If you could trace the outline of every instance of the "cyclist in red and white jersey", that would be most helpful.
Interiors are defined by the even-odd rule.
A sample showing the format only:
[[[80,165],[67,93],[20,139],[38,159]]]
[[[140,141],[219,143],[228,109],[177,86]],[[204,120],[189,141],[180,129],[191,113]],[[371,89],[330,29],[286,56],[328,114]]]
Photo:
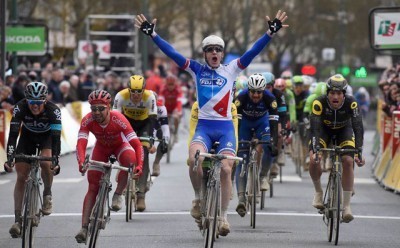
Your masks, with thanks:
[[[131,166],[135,166],[134,171],[135,176],[138,177],[142,174],[143,156],[143,150],[139,139],[126,118],[119,111],[110,111],[111,96],[107,91],[101,90],[96,90],[91,93],[88,98],[92,110],[82,119],[80,129],[78,134],[77,151],[77,158],[80,172],[84,173],[86,170],[84,163],[89,134],[89,132],[93,133],[96,139],[96,142],[91,155],[91,159],[97,161],[108,162],[110,156],[115,155],[120,165],[126,167]],[[82,243],[86,241],[90,214],[94,205],[99,189],[100,181],[104,172],[104,168],[102,167],[91,165],[87,173],[87,177],[89,184],[88,190],[84,200],[82,214],[82,228],[75,237],[78,243]],[[118,176],[118,183],[112,199],[112,209],[118,211],[122,206],[122,198],[121,194],[126,186],[128,173],[121,171]]]
[[[205,38],[202,42],[203,56],[207,64],[202,64],[195,60],[191,59],[187,59],[180,54],[167,42],[160,37],[155,31],[156,19],[149,23],[143,14],[136,16],[135,22],[135,26],[140,29],[143,33],[151,37],[156,45],[181,68],[190,73],[195,83],[196,87],[197,99],[199,107],[198,118],[198,124],[189,149],[189,173],[195,194],[195,198],[192,202],[191,216],[197,220],[201,218],[200,201],[200,193],[203,174],[201,165],[196,172],[193,170],[195,162],[195,156],[197,149],[201,152],[206,152],[210,151],[214,142],[219,141],[220,144],[215,152],[219,154],[235,155],[236,151],[236,140],[232,121],[231,108],[232,102],[234,95],[234,86],[236,78],[251,62],[262,50],[268,43],[271,39],[274,33],[278,32],[282,27],[289,27],[282,24],[287,18],[286,13],[279,10],[273,22],[267,15],[266,17],[269,27],[266,33],[256,41],[254,45],[239,58],[231,61],[228,65],[221,64],[224,56],[224,51],[225,43],[223,39],[215,35],[211,35]],[[231,173],[233,165],[233,161],[223,160],[221,172],[221,217],[219,220],[219,235],[226,236],[230,231],[230,226],[227,220],[227,211],[231,195],[232,186],[231,179]],[[199,159],[199,164],[201,164],[203,159]]]
[[[166,108],[168,113],[168,117],[171,121],[170,125],[174,125],[174,133],[170,135],[174,135],[174,141],[177,142],[177,138],[179,125],[182,115],[182,102],[183,94],[180,85],[176,76],[172,75],[168,75],[165,80],[166,80],[164,85],[160,91],[159,97],[163,102]]]

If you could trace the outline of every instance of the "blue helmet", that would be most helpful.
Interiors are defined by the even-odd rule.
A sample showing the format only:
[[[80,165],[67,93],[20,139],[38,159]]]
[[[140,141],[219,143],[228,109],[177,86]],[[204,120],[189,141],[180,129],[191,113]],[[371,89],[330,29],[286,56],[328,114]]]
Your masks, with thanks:
[[[275,76],[271,73],[269,72],[265,72],[261,74],[264,76],[267,86],[269,84],[272,84],[273,85],[275,80]]]
[[[47,85],[41,82],[30,82],[26,87],[25,92],[25,96],[27,99],[44,100],[47,98],[48,93],[48,89]]]

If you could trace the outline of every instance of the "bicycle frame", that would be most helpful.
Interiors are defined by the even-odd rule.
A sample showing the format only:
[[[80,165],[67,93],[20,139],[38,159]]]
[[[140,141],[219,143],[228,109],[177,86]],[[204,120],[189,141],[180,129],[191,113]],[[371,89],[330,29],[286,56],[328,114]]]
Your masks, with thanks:
[[[43,203],[42,197],[40,191],[40,185],[42,184],[40,174],[40,161],[52,161],[52,158],[50,157],[39,156],[39,148],[36,148],[36,155],[30,155],[18,154],[13,157],[19,159],[24,159],[29,161],[30,167],[30,171],[29,176],[26,182],[23,203],[22,208],[23,212],[21,217],[22,219],[22,247],[33,247],[35,231],[39,224],[42,213],[40,208],[39,210],[39,203],[41,207]]]
[[[331,242],[334,236],[335,244],[336,245],[338,244],[339,236],[339,230],[341,219],[342,210],[343,210],[341,201],[342,195],[342,162],[341,155],[348,153],[358,153],[357,149],[344,149],[338,146],[334,145],[334,148],[322,148],[318,151],[326,152],[330,153],[330,158],[332,161],[332,168],[329,177],[328,182],[324,196],[324,209],[319,211],[323,216],[323,220],[327,227],[327,231],[328,241]]]
[[[112,164],[116,161],[110,159],[109,163],[100,162],[100,161],[89,160],[87,155],[85,163],[88,169],[89,164],[94,165],[101,166],[105,168],[105,172],[100,181],[100,188],[98,194],[97,194],[95,203],[93,207],[90,215],[89,222],[88,233],[90,237],[89,246],[91,248],[96,246],[98,235],[101,229],[105,229],[106,225],[110,220],[110,213],[109,194],[112,185],[110,179],[112,169],[116,169],[128,172],[129,173],[131,169],[129,168],[116,165]]]
[[[201,223],[204,240],[204,247],[213,247],[214,242],[217,236],[217,231],[216,233],[218,218],[221,212],[220,208],[221,206],[221,188],[220,175],[222,164],[222,159],[229,159],[233,160],[242,161],[242,158],[220,154],[202,153],[198,150],[195,156],[195,165],[193,169],[195,171],[197,171],[198,165],[198,159],[200,156],[212,159],[211,160],[211,167],[209,171],[207,185],[206,194],[202,196],[202,218]]]
[[[260,144],[270,144],[270,142],[266,141],[259,140],[253,137],[252,141],[241,141],[238,143],[245,144],[250,144],[249,153],[249,159],[246,165],[242,165],[240,176],[242,178],[245,174],[245,170],[247,170],[246,197],[247,201],[247,208],[250,208],[250,214],[251,216],[250,221],[250,225],[255,229],[256,219],[256,213],[257,195],[260,191],[260,179],[259,175],[260,171],[260,167],[259,154],[256,147]],[[265,206],[263,201],[265,197],[265,191],[264,194],[262,193],[261,205],[261,209]]]

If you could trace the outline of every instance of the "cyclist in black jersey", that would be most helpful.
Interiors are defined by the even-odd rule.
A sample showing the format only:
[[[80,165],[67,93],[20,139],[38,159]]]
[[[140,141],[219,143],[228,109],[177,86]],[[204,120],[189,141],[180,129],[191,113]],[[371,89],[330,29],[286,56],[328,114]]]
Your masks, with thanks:
[[[321,185],[320,179],[322,172],[320,164],[320,156],[316,156],[319,147],[326,147],[330,144],[332,136],[336,136],[336,144],[343,148],[357,148],[360,152],[353,158],[353,154],[346,154],[342,156],[343,168],[342,182],[343,192],[343,221],[347,223],[354,219],[350,206],[350,199],[352,194],[354,181],[354,175],[353,162],[356,162],[358,166],[363,166],[366,161],[362,158],[363,136],[363,127],[362,118],[356,101],[354,97],[346,94],[347,81],[342,75],[338,74],[329,78],[327,82],[327,94],[319,97],[313,101],[310,119],[310,135],[311,139],[310,146],[310,173],[315,189],[313,204],[314,208],[323,209],[323,191]]]
[[[11,121],[7,147],[7,161],[4,166],[7,172],[11,172],[14,164],[14,154],[34,155],[36,151],[36,147],[39,147],[41,156],[53,157],[53,161],[41,162],[41,176],[44,184],[42,214],[47,215],[52,214],[52,193],[51,191],[53,176],[59,173],[60,169],[58,162],[61,146],[61,112],[58,106],[53,103],[46,100],[48,93],[47,85],[40,82],[31,82],[26,86],[25,93],[26,98],[18,102],[14,108]],[[30,170],[28,161],[16,159],[15,164],[17,175],[17,179],[14,190],[14,198],[15,222],[9,231],[13,238],[19,237],[21,232],[21,210],[25,185]],[[17,147],[16,145],[19,134],[20,136]]]

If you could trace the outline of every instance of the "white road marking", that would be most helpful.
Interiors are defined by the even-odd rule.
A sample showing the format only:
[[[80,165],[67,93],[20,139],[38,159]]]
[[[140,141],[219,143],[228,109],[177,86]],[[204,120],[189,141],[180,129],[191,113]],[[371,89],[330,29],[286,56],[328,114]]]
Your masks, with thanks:
[[[308,213],[285,212],[268,213],[264,212],[260,212],[256,215],[272,216],[301,217],[322,217],[322,214]],[[133,215],[150,215],[148,216],[155,215],[190,215],[189,211],[168,211],[164,212],[149,212],[137,213],[133,213]],[[400,217],[394,216],[385,216],[355,215],[354,218],[365,219],[372,219],[393,220],[400,220]],[[49,217],[66,217],[81,216],[81,213],[54,213]],[[7,218],[14,218],[14,215],[0,215],[0,219]],[[118,216],[125,216],[125,212],[116,213],[112,212],[111,215]],[[229,212],[228,215],[236,215],[236,212]]]
[[[282,182],[301,182],[302,180],[303,179],[297,176],[288,176],[282,175]],[[279,180],[279,175],[278,177],[273,180]]]
[[[86,178],[83,177],[81,178],[54,178],[53,183],[77,183],[82,181]]]
[[[357,184],[377,184],[377,183],[374,179],[370,178],[354,178],[354,183]]]
[[[0,180],[0,185],[7,184],[8,183],[12,181],[10,180]]]

